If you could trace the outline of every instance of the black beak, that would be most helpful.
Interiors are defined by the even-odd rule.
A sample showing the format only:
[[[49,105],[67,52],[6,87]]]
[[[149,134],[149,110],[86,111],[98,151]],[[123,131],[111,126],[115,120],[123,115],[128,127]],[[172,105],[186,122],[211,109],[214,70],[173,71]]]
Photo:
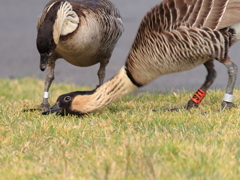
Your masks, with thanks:
[[[62,109],[62,108],[59,107],[59,103],[57,102],[56,104],[49,109],[41,113],[44,115],[46,115],[57,112],[57,113],[61,113]]]
[[[40,67],[41,71],[44,71],[46,69],[48,62],[48,61],[50,57],[50,55],[45,53],[46,54],[41,54],[40,57]]]

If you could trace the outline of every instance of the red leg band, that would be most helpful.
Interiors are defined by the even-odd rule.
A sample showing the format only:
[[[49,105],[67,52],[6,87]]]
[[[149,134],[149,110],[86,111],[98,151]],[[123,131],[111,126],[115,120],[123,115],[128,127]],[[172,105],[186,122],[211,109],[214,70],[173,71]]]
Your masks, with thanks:
[[[200,104],[202,100],[205,96],[207,93],[201,89],[198,89],[198,90],[191,99],[191,100],[197,104]]]

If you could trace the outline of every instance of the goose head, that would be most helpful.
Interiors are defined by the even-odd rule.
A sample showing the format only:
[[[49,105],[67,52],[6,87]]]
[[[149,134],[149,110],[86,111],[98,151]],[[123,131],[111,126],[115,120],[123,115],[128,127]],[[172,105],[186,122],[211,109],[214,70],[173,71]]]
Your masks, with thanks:
[[[40,55],[40,68],[43,72],[46,68],[48,63],[48,61],[50,58],[57,45],[53,39],[52,32],[52,31],[51,27],[47,27],[51,30],[45,30],[47,31],[41,30],[41,26],[40,28],[37,39],[37,48]],[[44,27],[43,25],[42,27]]]
[[[57,43],[58,43],[56,38],[54,38],[54,34],[56,33],[54,29],[54,25],[56,21],[57,17],[57,12],[60,6],[60,3],[55,3],[43,11],[43,13],[39,18],[37,28],[38,31],[37,36],[36,43],[38,51],[40,55],[40,68],[43,72],[46,68],[48,63],[48,61],[56,47],[57,47]]]
[[[38,51],[40,55],[40,68],[43,72],[46,68],[49,60],[52,54],[56,48],[59,42],[61,36],[66,36],[74,32],[77,28],[79,24],[79,18],[75,11],[73,11],[73,8],[71,4],[67,1],[58,1],[60,2],[55,2],[49,6],[45,8],[43,13],[40,16],[38,20],[37,27],[38,33],[36,42]]]
[[[53,113],[64,116],[67,115],[71,114],[72,115],[77,115],[79,116],[84,115],[91,111],[91,108],[95,106],[90,105],[92,104],[91,103],[92,95],[94,94],[95,90],[91,91],[78,91],[65,94],[59,96],[56,102],[51,108],[46,111],[45,111],[41,114],[46,115]]]

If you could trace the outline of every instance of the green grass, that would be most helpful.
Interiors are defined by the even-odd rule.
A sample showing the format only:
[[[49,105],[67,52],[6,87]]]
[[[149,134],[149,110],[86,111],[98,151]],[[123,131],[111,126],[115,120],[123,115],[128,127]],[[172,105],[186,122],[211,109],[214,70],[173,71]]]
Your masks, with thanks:
[[[181,180],[190,179],[229,180],[240,179],[240,125],[239,108],[218,112],[223,94],[223,90],[210,90],[199,108],[190,111],[182,110],[178,112],[164,112],[163,108],[183,107],[195,92],[185,91],[177,93],[144,93],[126,96],[99,112],[82,117],[71,116],[63,117],[54,115],[42,116],[40,112],[31,112],[23,113],[21,109],[37,107],[41,101],[43,82],[29,78],[14,80],[0,80],[0,180],[16,180],[29,179],[34,180],[84,179],[135,180],[156,179]],[[89,89],[85,87],[79,87],[69,84],[52,84],[50,104],[53,104],[59,95],[72,91]],[[235,102],[239,105],[240,95],[240,90],[235,90]],[[201,113],[209,111],[205,114]]]

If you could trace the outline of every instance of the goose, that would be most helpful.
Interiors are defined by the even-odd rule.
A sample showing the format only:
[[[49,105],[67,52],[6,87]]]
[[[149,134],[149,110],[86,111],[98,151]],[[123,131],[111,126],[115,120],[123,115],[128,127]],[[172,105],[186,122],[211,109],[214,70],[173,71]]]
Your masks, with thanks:
[[[228,54],[228,49],[240,39],[240,0],[165,0],[151,9],[144,17],[141,22],[136,36],[124,65],[117,74],[97,89],[90,91],[80,91],[72,92],[59,96],[55,104],[47,111],[43,112],[43,114],[55,113],[63,115],[82,115],[98,111],[106,107],[110,104],[123,96],[136,90],[162,75],[188,70],[203,64],[206,67],[207,73],[206,79],[202,85],[188,102],[185,109],[197,108],[206,94],[207,90],[214,81],[216,77],[216,71],[214,67],[214,59],[225,65],[228,71],[228,81],[221,105],[222,108],[228,108],[237,107],[233,102],[234,95],[233,94],[237,73],[237,67],[232,61]]]
[[[76,66],[85,67],[94,65],[100,62],[100,67],[98,71],[99,85],[102,85],[105,77],[105,69],[112,54],[114,48],[124,29],[123,26],[123,22],[119,11],[113,3],[108,0],[51,0],[46,6],[38,19],[37,26],[37,38],[36,42],[40,57],[40,68],[43,72],[47,68],[46,78],[44,87],[43,100],[41,104],[37,109],[48,110],[50,106],[48,101],[49,97],[49,89],[54,78],[54,73],[55,63],[57,59],[62,58],[71,64]]]

